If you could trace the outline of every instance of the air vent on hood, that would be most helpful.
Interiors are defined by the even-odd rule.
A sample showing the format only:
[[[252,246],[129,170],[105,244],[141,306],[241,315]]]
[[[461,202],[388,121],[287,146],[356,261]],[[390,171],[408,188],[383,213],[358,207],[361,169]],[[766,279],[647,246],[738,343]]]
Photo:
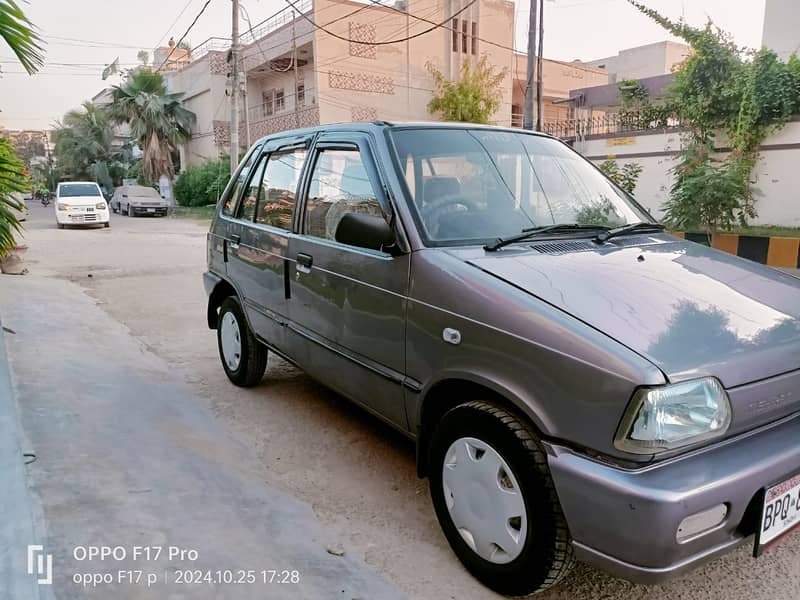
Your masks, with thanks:
[[[598,244],[589,239],[579,239],[575,240],[542,242],[531,244],[531,248],[541,253],[552,254],[561,254],[574,252],[589,251],[594,250],[598,248]]]

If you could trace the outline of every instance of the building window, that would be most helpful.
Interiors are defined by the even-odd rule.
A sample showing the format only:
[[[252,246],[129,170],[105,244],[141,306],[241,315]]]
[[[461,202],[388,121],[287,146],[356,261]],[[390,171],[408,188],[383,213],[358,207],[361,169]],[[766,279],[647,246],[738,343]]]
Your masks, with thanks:
[[[468,21],[462,19],[462,53],[468,53]]]
[[[459,20],[455,17],[452,21],[452,52],[459,52]]]
[[[275,111],[276,113],[284,110],[285,106],[284,90],[279,90],[275,92]]]
[[[296,102],[298,107],[301,107],[305,106],[305,88],[303,82],[298,82],[296,86]]]
[[[273,90],[272,90],[262,92],[262,116],[265,117],[272,116],[274,113],[274,103],[273,105],[274,95]]]
[[[471,55],[477,55],[477,43],[478,41],[477,22],[472,21],[471,26]]]

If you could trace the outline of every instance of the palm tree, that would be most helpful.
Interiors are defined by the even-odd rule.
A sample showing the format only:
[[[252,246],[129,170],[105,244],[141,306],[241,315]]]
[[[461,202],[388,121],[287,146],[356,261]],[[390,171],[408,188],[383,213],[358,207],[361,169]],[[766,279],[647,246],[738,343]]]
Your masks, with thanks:
[[[0,139],[0,259],[9,252],[15,245],[14,234],[20,230],[20,224],[14,211],[24,208],[16,198],[15,194],[24,191],[25,179],[24,166],[17,156],[9,142]],[[43,63],[41,41],[38,35],[33,31],[33,27],[14,0],[0,0],[0,36],[7,44],[29,74],[33,74]]]
[[[113,187],[110,171],[125,161],[125,148],[115,148],[113,144],[114,138],[113,123],[108,110],[87,101],[82,104],[80,109],[70,110],[64,117],[53,132],[54,150],[60,170],[66,176],[72,178],[92,178],[108,191]]]
[[[178,144],[191,138],[191,128],[196,119],[195,114],[181,106],[180,100],[184,94],[171,94],[167,92],[164,77],[160,74],[146,69],[142,69],[135,73],[121,86],[114,86],[111,110],[112,118],[119,123],[128,123],[131,133],[131,137],[139,143],[143,153],[142,166],[145,176],[155,182],[162,175],[168,176],[170,184],[174,175],[173,154]]]

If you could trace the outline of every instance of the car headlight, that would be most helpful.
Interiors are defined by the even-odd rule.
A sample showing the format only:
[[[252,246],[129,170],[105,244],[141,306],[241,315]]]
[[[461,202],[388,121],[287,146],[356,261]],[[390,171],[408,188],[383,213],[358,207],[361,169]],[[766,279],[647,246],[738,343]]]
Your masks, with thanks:
[[[63,203],[59,203],[58,202],[57,207],[59,211],[66,211],[71,209],[72,207],[68,204]]]
[[[731,409],[728,397],[720,382],[716,378],[708,377],[674,384],[638,390],[630,402],[617,433],[614,444],[620,450],[637,454],[652,454],[692,445],[721,436],[727,431],[731,421]]]
[[[97,203],[95,207],[98,210],[104,210],[108,207],[107,206],[105,202],[99,202],[101,203]]]

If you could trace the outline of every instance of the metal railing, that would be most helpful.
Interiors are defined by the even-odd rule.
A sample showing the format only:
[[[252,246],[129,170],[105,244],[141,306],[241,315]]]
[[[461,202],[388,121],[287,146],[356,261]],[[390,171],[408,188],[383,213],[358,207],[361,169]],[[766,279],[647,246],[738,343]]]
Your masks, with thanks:
[[[257,40],[286,24],[291,23],[294,17],[294,13],[298,11],[301,15],[312,10],[313,6],[313,0],[301,0],[296,3],[297,10],[291,6],[284,9],[263,23],[256,25],[253,29],[245,31],[242,35],[242,43],[246,43],[244,39],[248,38],[252,41]]]
[[[211,37],[192,49],[190,55],[192,62],[193,62],[203,57],[211,51],[226,51],[230,49],[230,39],[218,37]]]
[[[573,118],[543,123],[543,131],[553,136],[568,139],[584,137],[595,135],[608,135],[633,132],[674,128],[680,127],[681,123],[674,115],[658,114],[647,112],[626,112],[624,113],[612,113],[598,116],[579,118]]]
[[[242,45],[247,46],[264,37],[282,26],[292,22],[294,15],[297,11],[292,7],[287,7],[266,21],[258,24],[251,29],[246,30],[241,34],[240,41]],[[212,37],[191,49],[190,60],[195,61],[203,57],[211,51],[229,51],[231,44],[229,38]],[[305,14],[313,10],[313,0],[301,0],[295,4],[301,14]]]

